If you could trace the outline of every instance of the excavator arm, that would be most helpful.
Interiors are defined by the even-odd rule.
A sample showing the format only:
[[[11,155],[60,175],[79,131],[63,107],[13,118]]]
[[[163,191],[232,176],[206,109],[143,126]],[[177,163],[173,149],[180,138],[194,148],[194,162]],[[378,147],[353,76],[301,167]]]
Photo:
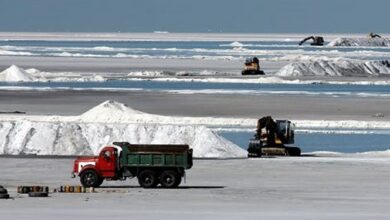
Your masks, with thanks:
[[[314,36],[310,36],[308,37],[307,37],[300,42],[299,45],[301,45],[307,41],[311,39],[314,41],[315,41],[315,40]]]
[[[301,45],[307,41],[310,40],[314,41],[310,44],[313,46],[323,46],[324,42],[324,41],[323,37],[319,36],[310,36],[302,40],[299,44],[300,45]]]

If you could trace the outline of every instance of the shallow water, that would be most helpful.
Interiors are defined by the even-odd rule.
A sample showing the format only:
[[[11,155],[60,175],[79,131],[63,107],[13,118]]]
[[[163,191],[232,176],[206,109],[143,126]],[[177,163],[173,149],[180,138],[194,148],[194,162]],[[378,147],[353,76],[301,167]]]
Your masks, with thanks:
[[[346,153],[356,153],[372,151],[382,151],[390,149],[390,135],[385,133],[381,132],[365,134],[356,134],[352,133],[348,134],[322,133],[296,133],[295,138],[295,144],[293,145],[300,147],[303,153],[318,151],[328,151]],[[239,146],[244,149],[247,149],[248,145],[248,140],[253,137],[254,133],[250,132],[217,132],[221,135]]]
[[[0,82],[0,88],[6,88],[10,86],[18,88],[19,87],[44,88],[48,89],[52,88],[63,89],[92,89],[97,90],[101,89],[120,90],[137,90],[160,91],[165,91],[189,93],[206,93],[214,94],[218,93],[237,94],[252,94],[256,95],[271,94],[309,95],[341,97],[355,96],[364,97],[386,97],[390,96],[390,85],[348,85],[326,84],[265,84],[243,83],[233,83],[189,82],[171,82],[159,81],[137,80],[110,80],[103,82],[40,82],[18,83],[8,83]]]

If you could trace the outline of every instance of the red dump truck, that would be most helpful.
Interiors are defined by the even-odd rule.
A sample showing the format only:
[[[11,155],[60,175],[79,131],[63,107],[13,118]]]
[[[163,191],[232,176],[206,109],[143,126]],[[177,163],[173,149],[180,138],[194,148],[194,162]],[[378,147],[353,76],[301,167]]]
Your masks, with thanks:
[[[125,180],[129,178],[137,177],[140,186],[147,188],[157,187],[159,184],[163,187],[168,188],[176,187],[180,185],[182,179],[185,175],[185,170],[192,168],[192,149],[187,145],[137,145],[126,142],[114,142],[112,146],[107,146],[102,149],[98,156],[90,156],[78,157],[74,162],[72,177],[79,176],[81,184],[85,187],[98,187],[102,184],[104,180]]]

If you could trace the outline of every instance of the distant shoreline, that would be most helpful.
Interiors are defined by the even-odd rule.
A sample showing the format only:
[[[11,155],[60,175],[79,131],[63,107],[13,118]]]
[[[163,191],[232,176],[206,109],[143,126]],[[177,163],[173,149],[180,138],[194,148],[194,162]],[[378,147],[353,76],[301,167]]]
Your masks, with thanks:
[[[40,40],[55,41],[59,40],[64,41],[224,41],[228,42],[233,41],[256,41],[260,40],[264,41],[281,40],[292,40],[290,41],[301,40],[305,37],[312,35],[320,35],[325,37],[329,40],[339,37],[363,37],[367,36],[367,33],[356,33],[352,34],[348,33],[162,33],[158,32],[142,33],[124,33],[102,32],[97,32],[93,33],[89,32],[0,32],[0,40]],[[385,34],[381,33],[382,36],[389,37],[390,34]]]

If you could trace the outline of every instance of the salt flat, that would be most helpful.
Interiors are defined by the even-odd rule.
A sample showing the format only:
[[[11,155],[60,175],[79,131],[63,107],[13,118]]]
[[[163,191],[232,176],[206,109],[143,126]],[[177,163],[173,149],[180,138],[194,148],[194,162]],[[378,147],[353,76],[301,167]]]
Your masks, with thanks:
[[[293,119],[322,120],[373,120],[388,121],[388,115],[390,115],[390,102],[386,98],[366,97],[352,97],[342,98],[290,95],[269,95],[259,96],[245,95],[201,94],[171,94],[160,92],[152,92],[136,91],[130,92],[122,91],[52,91],[48,92],[42,91],[16,91],[2,90],[0,98],[0,107],[1,111],[25,111],[29,114],[52,115],[77,115],[82,113],[106,100],[115,100],[126,104],[138,110],[149,113],[165,115],[188,116],[236,117],[258,118],[258,117],[269,114],[278,117]],[[372,116],[378,112],[383,113],[386,117],[378,118]]]
[[[87,218],[104,219],[110,218],[125,219],[185,218],[190,219],[387,219],[390,214],[388,207],[390,200],[388,167],[390,163],[387,158],[376,158],[302,157],[298,158],[271,158],[228,160],[195,160],[193,168],[187,172],[187,181],[179,189],[140,189],[136,180],[128,180],[124,182],[105,182],[96,194],[64,194],[54,193],[48,198],[31,198],[16,194],[16,186],[33,184],[48,185],[52,189],[61,185],[68,184],[79,185],[78,179],[71,179],[72,159],[54,159],[0,158],[2,169],[0,183],[10,190],[13,200],[0,200],[0,209],[2,219],[83,219]]]

